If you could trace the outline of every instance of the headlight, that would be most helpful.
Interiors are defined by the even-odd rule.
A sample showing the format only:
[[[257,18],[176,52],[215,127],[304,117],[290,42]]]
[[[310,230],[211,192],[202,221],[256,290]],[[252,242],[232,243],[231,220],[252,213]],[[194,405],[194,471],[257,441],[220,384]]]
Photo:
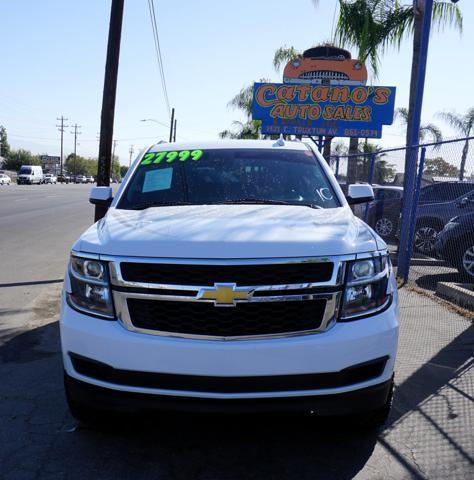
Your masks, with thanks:
[[[69,270],[69,275],[71,288],[71,292],[67,293],[68,302],[71,307],[83,312],[107,318],[114,318],[114,315],[106,263],[93,259],[89,259],[75,256],[71,256]]]
[[[390,285],[391,264],[388,255],[354,261],[347,263],[347,280],[343,299],[343,303],[341,311],[340,320],[348,320],[362,316],[370,315],[384,308],[390,301],[392,292]]]

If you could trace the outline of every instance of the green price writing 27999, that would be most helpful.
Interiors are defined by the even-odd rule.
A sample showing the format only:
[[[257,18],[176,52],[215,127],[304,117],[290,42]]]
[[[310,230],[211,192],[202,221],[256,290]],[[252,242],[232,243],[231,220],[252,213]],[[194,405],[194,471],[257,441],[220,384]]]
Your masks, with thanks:
[[[162,162],[171,163],[176,160],[183,161],[190,159],[195,161],[200,159],[203,154],[202,150],[185,150],[181,151],[172,151],[152,152],[145,154],[144,158],[139,165],[159,164]]]

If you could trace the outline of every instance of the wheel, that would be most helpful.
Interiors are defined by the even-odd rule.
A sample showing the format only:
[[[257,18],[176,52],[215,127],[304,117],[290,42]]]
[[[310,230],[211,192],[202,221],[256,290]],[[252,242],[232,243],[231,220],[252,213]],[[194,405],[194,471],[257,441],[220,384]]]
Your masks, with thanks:
[[[424,254],[429,255],[433,253],[437,237],[440,231],[439,227],[433,225],[425,224],[418,225],[415,233],[414,248],[417,251]]]
[[[459,250],[461,254],[459,258],[453,262],[461,275],[466,280],[470,282],[474,282],[474,239],[469,240],[465,240],[461,245]]]
[[[385,238],[393,236],[395,232],[395,223],[388,217],[382,216],[377,219],[374,228],[377,233],[382,237]]]

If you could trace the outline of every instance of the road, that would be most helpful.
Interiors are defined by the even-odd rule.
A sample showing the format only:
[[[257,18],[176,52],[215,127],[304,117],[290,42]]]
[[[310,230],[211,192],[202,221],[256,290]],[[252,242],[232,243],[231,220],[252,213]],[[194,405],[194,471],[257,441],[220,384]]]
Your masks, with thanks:
[[[0,188],[0,480],[59,479],[312,479],[465,479],[474,477],[474,438],[472,434],[474,419],[474,392],[473,369],[474,331],[471,322],[430,297],[406,289],[402,291],[400,347],[397,365],[395,400],[390,420],[381,432],[360,432],[307,417],[221,417],[171,416],[120,421],[108,430],[87,429],[77,424],[67,410],[62,387],[62,367],[59,353],[58,314],[60,284],[71,244],[91,222],[93,210],[87,201],[89,187],[84,185],[13,186]]]
[[[1,260],[0,279],[0,316],[8,315],[13,320],[16,315],[20,313],[23,306],[33,301],[47,285],[52,285],[62,280],[71,245],[84,229],[93,222],[93,208],[87,201],[90,185],[59,184],[55,185],[13,185],[0,187],[0,256]]]

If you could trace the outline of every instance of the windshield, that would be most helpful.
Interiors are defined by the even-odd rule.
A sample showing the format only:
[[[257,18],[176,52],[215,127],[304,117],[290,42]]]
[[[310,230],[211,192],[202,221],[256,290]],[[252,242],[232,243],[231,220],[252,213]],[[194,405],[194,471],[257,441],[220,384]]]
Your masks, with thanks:
[[[309,150],[245,149],[214,149],[205,150],[150,152],[145,155],[118,203],[117,209],[139,209],[163,205],[238,203],[270,203],[310,206],[314,208],[336,208],[340,204],[330,183],[314,154]]]
[[[22,174],[27,175],[31,175],[32,171],[31,172],[31,167],[22,167],[19,172],[20,176]]]

